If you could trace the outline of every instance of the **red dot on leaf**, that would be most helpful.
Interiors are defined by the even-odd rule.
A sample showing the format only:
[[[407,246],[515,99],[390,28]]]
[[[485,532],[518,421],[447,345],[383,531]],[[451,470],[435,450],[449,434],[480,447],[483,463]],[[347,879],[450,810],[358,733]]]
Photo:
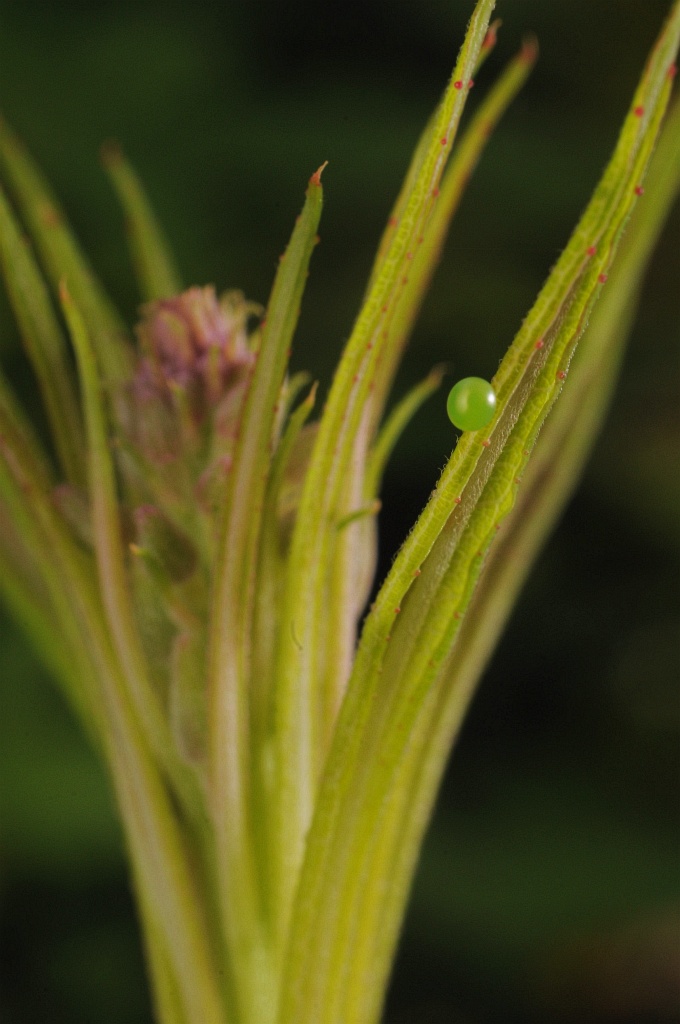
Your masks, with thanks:
[[[539,350],[543,348],[544,344],[544,340],[540,337],[536,342],[534,347]]]
[[[641,196],[644,194],[644,187],[640,185],[637,185],[634,190],[636,195]]]
[[[490,442],[489,440],[486,440],[482,441],[482,446],[486,447],[486,448],[490,447]]]
[[[464,83],[460,80],[458,80],[454,82],[454,88],[458,90],[462,89]]]
[[[608,277],[608,275],[604,273],[602,273],[598,275],[598,281],[603,284],[607,281]]]
[[[597,253],[597,248],[594,246],[589,246],[586,251],[588,256],[593,256]]]
[[[432,192],[433,197],[438,197],[440,193],[439,187],[435,187]]]
[[[645,110],[644,106],[640,106],[635,107],[634,112],[635,116],[640,117],[644,115]]]
[[[674,63],[669,67],[668,76],[671,80],[677,75],[678,69],[677,64]]]
[[[456,504],[460,504],[462,500],[461,497],[457,497],[453,500]]]
[[[563,380],[566,378],[566,372],[564,371],[558,371],[556,375],[558,379]]]

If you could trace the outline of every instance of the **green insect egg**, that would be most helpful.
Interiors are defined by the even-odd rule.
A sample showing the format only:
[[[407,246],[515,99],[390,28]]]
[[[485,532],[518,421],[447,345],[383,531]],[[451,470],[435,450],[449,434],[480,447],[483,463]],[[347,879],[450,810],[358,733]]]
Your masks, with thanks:
[[[496,395],[490,383],[478,377],[469,377],[461,380],[451,389],[447,401],[447,413],[454,426],[463,431],[474,431],[484,427],[492,420],[496,406]]]

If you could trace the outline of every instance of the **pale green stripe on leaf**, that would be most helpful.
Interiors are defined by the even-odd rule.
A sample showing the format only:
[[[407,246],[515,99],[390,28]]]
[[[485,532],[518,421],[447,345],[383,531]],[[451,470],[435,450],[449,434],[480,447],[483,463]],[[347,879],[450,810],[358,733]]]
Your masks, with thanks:
[[[265,495],[258,559],[254,617],[250,704],[252,748],[253,797],[255,837],[266,914],[270,917],[275,903],[274,892],[275,880],[270,852],[273,842],[272,833],[276,827],[276,816],[272,807],[274,707],[275,694],[274,681],[276,638],[280,611],[282,566],[284,558],[279,511],[280,492],[295,445],[315,403],[317,386],[315,382],[305,399],[290,415],[275,453]]]
[[[90,332],[107,381],[118,382],[128,377],[131,363],[132,351],[126,339],[126,329],[118,313],[98,281],[67,224],[63,214],[46,183],[27,152],[4,120],[0,119],[0,170],[17,203],[41,258],[53,290],[57,293],[62,279],[67,279],[72,294],[80,309]]]
[[[353,949],[366,869],[382,829],[393,828],[388,814],[418,735],[418,725],[459,628],[459,620],[470,599],[495,528],[514,502],[515,481],[539,426],[561,386],[555,374],[564,372],[585,320],[601,288],[598,278],[607,269],[635,196],[635,185],[641,180],[668,93],[668,71],[680,32],[680,4],[675,5],[673,14],[644,74],[642,94],[638,93],[612,162],[575,234],[528,320],[546,328],[542,349],[534,348],[539,336],[525,326],[508,353],[498,376],[505,385],[499,412],[490,431],[488,450],[479,435],[464,435],[427,508],[402,549],[366,623],[350,689],[344,703],[308,843],[308,851],[297,900],[292,941],[286,958],[290,974],[284,986],[284,1013],[301,1024],[339,1024],[347,1008],[343,1003],[346,966],[337,950]],[[306,958],[309,948],[325,970],[313,974]],[[586,250],[595,235],[600,253],[589,259]],[[646,105],[644,118],[634,107]],[[324,944],[332,934],[332,949]]]
[[[251,771],[248,712],[256,581],[253,574],[261,528],[263,504],[272,455],[273,431],[292,339],[297,320],[322,207],[321,167],[309,180],[305,203],[275,277],[235,447],[217,559],[209,635],[208,672],[210,781],[214,803],[222,809],[218,823],[218,860],[222,890],[222,905],[227,943],[235,962],[248,965],[237,975],[247,982],[239,996],[246,1019],[256,1019],[260,1006],[264,1014],[269,982],[262,974],[263,966],[261,923],[248,795]]]
[[[452,79],[435,116],[425,151],[405,204],[399,224],[357,320],[335,376],[323,416],[304,487],[293,538],[287,582],[287,594],[280,634],[281,649],[277,670],[278,741],[281,770],[280,889],[283,896],[284,921],[287,917],[303,852],[303,841],[311,818],[315,786],[312,707],[314,686],[314,654],[321,616],[325,574],[332,558],[329,535],[341,502],[346,472],[351,458],[378,361],[384,352],[390,323],[412,255],[417,248],[435,201],[434,191],[438,186],[468,94],[467,85],[476,65],[495,0],[480,0],[474,11]]]
[[[116,144],[110,144],[102,149],[103,162],[113,184],[125,214],[129,245],[141,296],[144,301],[162,299],[178,294],[182,291],[182,284],[169,246],[137,175]]]
[[[266,511],[263,517],[263,535],[265,530],[275,532],[279,494],[293,449],[302,429],[312,412],[316,399],[318,383],[314,382],[306,397],[288,417],[284,431],[275,451],[268,480],[265,503]],[[306,382],[301,379],[307,375],[300,375],[301,387]]]
[[[254,663],[251,685],[251,724],[259,746],[271,732],[273,723],[273,685],[274,657],[280,586],[279,582],[283,557],[278,507],[280,490],[295,443],[314,406],[317,389],[315,382],[307,396],[290,416],[273,458],[265,495],[258,558],[256,604],[256,625],[253,655]]]
[[[23,237],[2,189],[0,189],[0,256],[8,294],[22,334],[24,345],[34,370],[40,388],[58,456],[67,479],[78,486],[84,483],[85,458],[82,443],[82,425],[72,369],[68,356],[66,343],[53,309],[48,292],[28,243]]]

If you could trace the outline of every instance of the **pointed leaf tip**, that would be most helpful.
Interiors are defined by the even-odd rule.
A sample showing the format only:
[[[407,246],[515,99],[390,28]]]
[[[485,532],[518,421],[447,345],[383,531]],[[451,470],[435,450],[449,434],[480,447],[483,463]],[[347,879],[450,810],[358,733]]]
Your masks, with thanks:
[[[318,186],[322,185],[321,184],[321,175],[328,164],[327,159],[312,175],[310,178],[310,184]]]
[[[481,48],[483,52],[487,54],[494,48],[497,42],[497,37],[498,31],[502,24],[502,19],[498,18],[493,21],[489,26]]]
[[[108,167],[121,161],[123,157],[123,152],[120,143],[115,139],[108,139],[101,144],[99,152],[101,161],[104,166]]]
[[[539,46],[537,37],[533,34],[529,34],[522,40],[522,47],[519,55],[519,59],[528,65],[535,63],[539,53]]]

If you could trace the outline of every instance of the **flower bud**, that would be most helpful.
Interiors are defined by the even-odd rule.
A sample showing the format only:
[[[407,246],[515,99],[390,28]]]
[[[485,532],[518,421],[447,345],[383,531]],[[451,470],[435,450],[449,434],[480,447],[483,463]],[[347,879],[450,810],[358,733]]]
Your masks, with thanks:
[[[218,301],[213,286],[191,288],[177,296],[152,302],[142,307],[143,320],[137,329],[142,350],[148,360],[158,370],[161,381],[169,388],[177,387],[189,393],[194,413],[200,418],[212,407],[217,405],[239,370],[252,364],[253,355],[248,345],[246,326],[248,315],[255,311],[239,292],[228,292]]]

